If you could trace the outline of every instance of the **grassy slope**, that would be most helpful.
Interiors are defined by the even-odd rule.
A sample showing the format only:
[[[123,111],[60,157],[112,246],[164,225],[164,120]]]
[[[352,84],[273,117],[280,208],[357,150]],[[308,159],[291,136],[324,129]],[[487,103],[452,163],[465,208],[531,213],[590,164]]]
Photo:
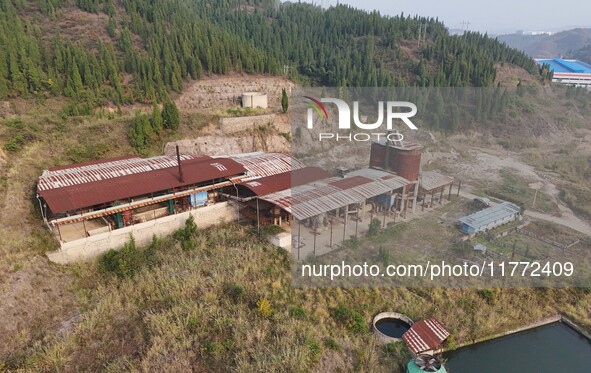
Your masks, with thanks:
[[[245,371],[292,372],[316,370],[381,372],[399,371],[408,357],[402,349],[395,348],[388,352],[378,344],[369,329],[371,317],[382,310],[397,310],[415,319],[436,316],[452,330],[451,344],[465,342],[524,324],[561,311],[590,327],[591,294],[573,290],[494,290],[491,299],[484,299],[473,289],[301,289],[292,287],[287,256],[236,225],[226,224],[219,228],[197,231],[191,250],[183,251],[172,238],[155,243],[152,265],[144,264],[134,276],[121,278],[111,273],[100,273],[96,263],[76,266],[77,290],[83,309],[80,321],[70,333],[50,343],[39,343],[15,352],[5,368],[20,366],[36,371],[57,371],[66,372],[107,370],[112,372],[134,370],[161,371]],[[256,305],[262,299],[268,299],[272,314],[265,318]],[[353,315],[356,311],[362,318],[339,317],[338,307],[342,313]]]

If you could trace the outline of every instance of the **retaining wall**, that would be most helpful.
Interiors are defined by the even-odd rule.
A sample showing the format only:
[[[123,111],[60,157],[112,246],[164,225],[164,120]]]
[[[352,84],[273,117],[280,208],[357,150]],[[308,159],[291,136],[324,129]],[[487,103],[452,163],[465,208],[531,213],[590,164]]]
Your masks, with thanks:
[[[224,221],[234,221],[238,219],[238,211],[235,205],[228,202],[223,202],[186,212],[168,216],[104,233],[100,233],[89,237],[61,244],[61,250],[47,253],[48,258],[52,261],[59,264],[66,264],[95,257],[111,249],[121,248],[133,236],[137,245],[145,245],[150,243],[153,235],[160,236],[169,235],[183,226],[191,214],[198,228],[202,228],[214,225]]]

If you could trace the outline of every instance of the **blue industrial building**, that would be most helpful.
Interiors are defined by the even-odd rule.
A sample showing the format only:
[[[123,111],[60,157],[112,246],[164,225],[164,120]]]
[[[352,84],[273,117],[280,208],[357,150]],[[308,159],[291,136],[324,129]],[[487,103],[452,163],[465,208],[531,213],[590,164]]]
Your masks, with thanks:
[[[459,219],[460,227],[463,232],[469,234],[474,234],[492,229],[517,219],[520,215],[521,211],[521,207],[509,202],[503,202],[503,203],[495,205]]]
[[[551,59],[535,59],[540,64],[547,64],[552,72],[553,70],[553,82],[576,86],[587,87],[591,87],[591,65],[581,61],[575,60],[568,60],[560,58],[555,58]]]

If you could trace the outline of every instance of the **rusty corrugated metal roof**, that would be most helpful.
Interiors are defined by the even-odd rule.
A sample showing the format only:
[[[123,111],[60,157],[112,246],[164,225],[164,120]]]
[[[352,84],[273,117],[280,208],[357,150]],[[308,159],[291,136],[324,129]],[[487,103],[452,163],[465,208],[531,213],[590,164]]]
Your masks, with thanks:
[[[261,196],[287,189],[291,187],[308,183],[329,177],[331,177],[329,173],[321,168],[317,167],[306,167],[291,171],[244,182],[238,185],[246,188],[253,192],[256,196]]]
[[[450,184],[454,181],[453,177],[446,175],[433,171],[421,171],[420,176],[420,186],[427,191],[430,191],[446,185]]]
[[[392,190],[400,188],[407,185],[411,184],[411,182],[404,178],[400,176],[393,173],[387,171],[370,168],[364,168],[348,173],[347,176],[362,176],[373,180],[378,181],[392,188]]]
[[[38,190],[41,191],[111,179],[127,175],[130,175],[177,166],[177,161],[176,157],[161,156],[149,158],[142,158],[135,156],[127,156],[125,157],[113,158],[64,166],[54,167],[50,168],[44,172],[38,181]],[[188,155],[184,155],[180,157],[182,161],[200,161],[212,158],[206,156],[196,157]]]
[[[265,177],[287,172],[305,167],[305,165],[300,161],[286,154],[278,153],[272,153],[255,152],[249,153],[225,156],[241,164],[247,171],[247,176],[255,178],[258,177]]]
[[[417,355],[423,352],[437,350],[441,345],[441,344],[450,334],[440,322],[437,319],[433,318],[432,319],[422,320],[413,324],[409,330],[404,333],[402,337],[411,351]]]
[[[352,204],[359,203],[369,198],[395,190],[410,183],[404,179],[396,177],[383,180],[374,180],[364,176],[355,175],[344,178],[335,177],[305,184],[261,197],[261,199],[275,204],[292,214],[296,219],[301,220],[305,219]]]
[[[39,178],[38,187],[38,193],[46,202],[53,213],[59,213],[78,210],[94,206],[191,185],[207,182],[214,179],[227,178],[242,175],[247,171],[244,167],[231,159],[219,158],[183,156],[182,167],[185,181],[179,182],[177,165],[175,157],[134,158],[80,165],[75,165],[57,170],[48,170]]]

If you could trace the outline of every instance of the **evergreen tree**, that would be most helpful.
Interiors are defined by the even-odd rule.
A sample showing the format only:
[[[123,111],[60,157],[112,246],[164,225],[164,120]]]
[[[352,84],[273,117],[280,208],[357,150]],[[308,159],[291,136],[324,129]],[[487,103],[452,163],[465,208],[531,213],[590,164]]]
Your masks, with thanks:
[[[164,103],[162,113],[162,121],[165,128],[174,130],[178,129],[180,122],[180,116],[179,111],[176,105],[173,101],[168,101]]]
[[[151,124],[153,129],[155,133],[159,134],[162,130],[163,126],[163,122],[162,113],[157,103],[155,101],[154,103],[152,113]]]
[[[107,29],[108,35],[112,38],[114,38],[116,35],[116,24],[115,20],[111,15],[109,18]]]

